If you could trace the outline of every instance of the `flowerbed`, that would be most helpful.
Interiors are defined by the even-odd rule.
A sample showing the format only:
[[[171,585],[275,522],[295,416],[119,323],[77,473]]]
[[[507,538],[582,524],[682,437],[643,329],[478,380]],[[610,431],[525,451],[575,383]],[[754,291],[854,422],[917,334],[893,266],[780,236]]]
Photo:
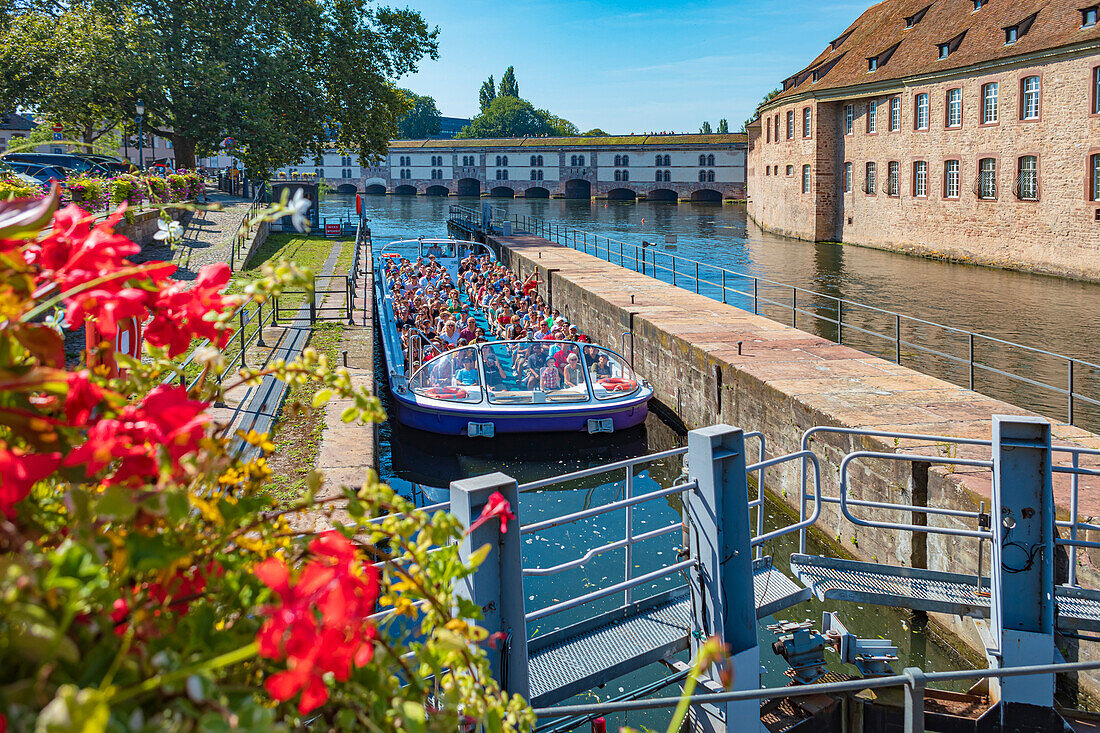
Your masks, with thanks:
[[[108,177],[89,175],[74,176],[61,183],[62,203],[77,203],[85,210],[93,212],[105,212],[124,204],[130,209],[141,209],[145,204],[162,205],[197,199],[202,194],[204,183],[198,172],[179,171],[165,175],[139,174],[124,174]],[[0,179],[0,200],[11,198],[41,198],[47,195],[48,185],[32,186],[16,180]]]
[[[345,422],[383,420],[380,403],[310,348],[294,363],[241,372],[225,384],[201,378],[192,390],[177,385],[177,360],[197,338],[221,348],[231,336],[234,310],[246,300],[264,302],[288,287],[303,287],[313,276],[287,261],[273,263],[239,296],[224,293],[231,272],[223,262],[203,268],[194,283],[177,282],[171,263],[132,264],[138,246],[113,231],[121,211],[100,222],[73,204],[59,211],[57,188],[44,199],[0,203],[0,465],[0,730],[80,731],[153,730],[317,730],[433,731],[529,729],[534,721],[524,700],[502,692],[491,676],[485,647],[498,642],[475,624],[482,611],[453,590],[496,548],[487,544],[463,561],[458,545],[469,533],[446,512],[427,516],[370,475],[361,488],[326,488],[325,499],[314,499],[324,479],[314,472],[307,478],[304,498],[282,506],[267,491],[271,445],[266,435],[237,433],[261,453],[247,462],[230,453],[230,439],[215,426],[209,408],[228,391],[273,376],[292,385],[319,382],[314,409],[335,397],[346,402]],[[88,322],[101,336],[78,369],[66,369],[61,331]],[[290,522],[297,513],[314,515],[338,504],[347,524],[319,533],[297,531]],[[130,359],[115,350],[116,334],[130,318],[145,324],[143,358]],[[473,527],[489,522],[503,532],[520,530],[507,502],[497,493]],[[217,347],[195,357],[212,374],[222,370]],[[271,219],[296,211],[283,202],[266,213]]]

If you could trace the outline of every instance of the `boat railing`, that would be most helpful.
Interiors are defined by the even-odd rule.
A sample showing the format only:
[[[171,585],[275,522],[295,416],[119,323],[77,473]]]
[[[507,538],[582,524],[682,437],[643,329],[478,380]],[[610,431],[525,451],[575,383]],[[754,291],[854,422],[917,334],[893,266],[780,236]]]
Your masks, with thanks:
[[[1064,398],[1064,416],[1069,425],[1097,426],[1100,413],[1100,363],[940,323],[834,295],[659,250],[659,243],[646,241],[634,244],[566,225],[517,214],[511,218],[515,229],[530,233],[726,303],[740,297],[755,314],[789,316],[791,327],[798,327],[800,317],[809,318],[823,337],[842,345],[848,333],[859,337],[858,348],[875,352],[900,364],[904,360],[920,369],[963,386],[1038,409],[1057,409]],[[1010,390],[1021,386],[1034,388],[1025,398]]]

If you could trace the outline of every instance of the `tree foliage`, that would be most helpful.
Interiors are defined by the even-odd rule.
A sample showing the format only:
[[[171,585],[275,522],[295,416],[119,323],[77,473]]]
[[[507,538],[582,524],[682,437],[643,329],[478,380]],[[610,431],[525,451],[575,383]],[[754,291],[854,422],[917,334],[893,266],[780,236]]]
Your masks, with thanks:
[[[746,120],[742,125],[741,132],[745,132],[747,126],[753,122],[759,115],[759,108],[781,93],[781,88],[776,88],[764,95],[764,96],[754,112],[753,116]]]
[[[498,94],[500,96],[520,97],[518,82],[516,78],[513,66],[509,66],[502,77],[499,87]]]
[[[712,134],[713,130],[710,121],[704,121],[699,131],[702,134]]]
[[[456,137],[461,138],[482,138],[558,136],[577,135],[576,125],[550,114],[547,110],[536,108],[528,101],[513,96],[497,96],[485,111],[474,118]]]
[[[603,130],[599,128],[593,128],[581,134],[587,136],[608,136],[608,133]]]
[[[717,127],[717,133],[722,134],[729,133],[729,126],[728,121],[725,117],[719,120]]]
[[[482,85],[479,92],[479,105],[482,112],[486,111],[497,96],[496,88],[493,76],[491,75]]]
[[[439,134],[441,130],[441,114],[433,97],[425,95],[418,95],[408,90],[401,90],[412,100],[412,106],[409,111],[398,123],[398,132],[402,139],[414,139],[427,138]]]
[[[116,121],[132,118],[137,100],[145,102],[147,130],[172,140],[178,166],[193,167],[196,150],[213,151],[226,136],[237,140],[236,156],[258,176],[333,146],[368,160],[381,154],[411,104],[393,82],[416,68],[423,56],[436,57],[438,30],[429,28],[419,13],[370,5],[368,0],[319,0],[315,2],[236,0],[79,0],[75,4],[20,5],[7,27],[0,31],[0,100],[6,108],[31,108],[65,121],[84,114],[91,119]]]

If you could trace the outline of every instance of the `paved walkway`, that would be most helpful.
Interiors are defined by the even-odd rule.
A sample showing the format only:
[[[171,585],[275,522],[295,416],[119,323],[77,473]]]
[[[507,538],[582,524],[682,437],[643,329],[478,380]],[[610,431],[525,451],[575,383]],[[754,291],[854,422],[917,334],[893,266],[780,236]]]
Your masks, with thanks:
[[[242,219],[250,204],[249,200],[234,196],[212,189],[207,189],[208,202],[222,205],[220,210],[204,210],[195,213],[185,228],[182,241],[170,246],[158,241],[143,247],[140,259],[144,261],[157,260],[173,262],[179,268],[173,277],[182,281],[194,280],[203,266],[219,262],[230,262],[231,245]]]

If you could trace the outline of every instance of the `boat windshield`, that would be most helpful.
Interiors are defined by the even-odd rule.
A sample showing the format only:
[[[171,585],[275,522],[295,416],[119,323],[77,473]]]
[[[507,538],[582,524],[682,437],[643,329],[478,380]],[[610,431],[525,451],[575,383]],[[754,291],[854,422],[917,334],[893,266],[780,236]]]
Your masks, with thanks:
[[[478,364],[476,347],[470,346],[453,350],[431,358],[410,378],[409,387],[413,393],[420,396],[456,402],[475,403],[482,401],[483,384]]]
[[[583,358],[577,344],[572,342],[523,340],[494,342],[482,345],[481,350],[489,402],[499,404],[575,403],[590,401],[590,392],[583,365]]]
[[[616,399],[633,394],[639,389],[640,381],[633,369],[621,356],[610,350],[591,344],[584,344],[583,349],[583,360],[590,377],[594,396],[600,400]]]

